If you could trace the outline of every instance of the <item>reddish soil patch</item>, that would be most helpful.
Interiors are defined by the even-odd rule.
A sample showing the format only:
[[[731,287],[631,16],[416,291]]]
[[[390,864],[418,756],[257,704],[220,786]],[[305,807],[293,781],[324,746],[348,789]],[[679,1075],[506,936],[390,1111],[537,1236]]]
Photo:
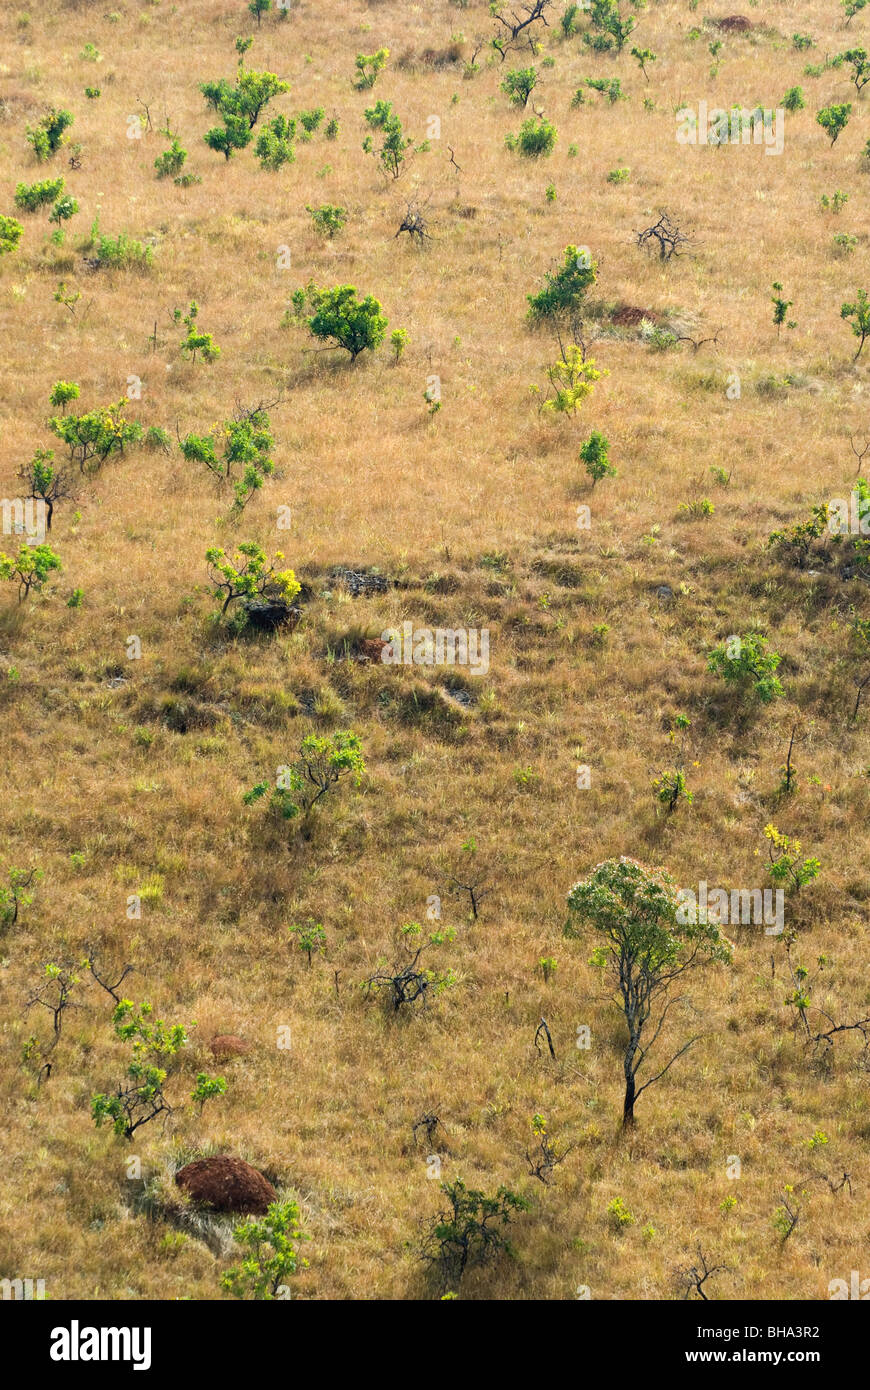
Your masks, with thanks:
[[[614,324],[621,326],[636,326],[644,319],[656,324],[660,316],[654,311],[634,306],[625,305],[614,311],[611,317]]]
[[[752,30],[754,27],[753,23],[745,16],[735,15],[712,21],[718,29],[727,32],[746,32]]]
[[[233,1212],[257,1215],[264,1215],[270,1203],[277,1199],[277,1193],[265,1176],[243,1160],[227,1156],[220,1156],[193,1161],[178,1171],[175,1176],[175,1182],[195,1202],[220,1212]]]
[[[216,1059],[223,1060],[247,1053],[250,1049],[250,1044],[245,1040],[235,1035],[217,1035],[211,1041],[210,1048],[213,1055]]]
[[[357,661],[361,663],[380,663],[382,659],[382,652],[388,646],[387,642],[381,639],[365,639],[359,645],[356,655]]]

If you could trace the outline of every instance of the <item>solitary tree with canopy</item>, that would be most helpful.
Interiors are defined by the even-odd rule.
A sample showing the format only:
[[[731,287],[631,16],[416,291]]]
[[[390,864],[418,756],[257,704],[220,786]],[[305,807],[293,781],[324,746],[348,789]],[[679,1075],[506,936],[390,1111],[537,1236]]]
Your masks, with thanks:
[[[637,1075],[662,1031],[668,1014],[680,997],[671,995],[671,985],[689,969],[706,961],[730,962],[732,949],[715,924],[707,920],[707,910],[688,907],[670,875],[662,869],[649,869],[631,858],[621,857],[598,864],[587,878],[576,883],[567,895],[570,912],[564,935],[575,938],[585,937],[584,928],[590,928],[597,943],[590,962],[606,971],[616,987],[628,1029],[623,1058],[625,1089],[622,1126],[625,1131],[635,1124],[634,1108],[642,1092],[659,1079],[698,1039],[690,1038],[654,1075],[638,1086]]]

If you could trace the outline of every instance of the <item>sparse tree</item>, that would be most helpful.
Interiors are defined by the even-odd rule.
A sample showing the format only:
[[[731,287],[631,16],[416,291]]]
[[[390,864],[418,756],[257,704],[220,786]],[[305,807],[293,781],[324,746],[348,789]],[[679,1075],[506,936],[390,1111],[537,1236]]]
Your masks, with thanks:
[[[642,1093],[664,1075],[679,1057],[692,1048],[697,1036],[684,1043],[662,1068],[638,1087],[639,1072],[677,1000],[669,995],[672,984],[689,970],[705,961],[728,963],[731,958],[731,947],[714,923],[690,919],[708,915],[682,909],[675,884],[666,871],[649,869],[626,857],[600,863],[587,878],[576,883],[567,896],[570,916],[564,932],[569,937],[581,937],[586,927],[600,943],[593,949],[592,962],[606,972],[616,986],[627,1028],[623,1054],[625,1088],[622,1125],[625,1130],[635,1125],[635,1106]],[[659,1018],[650,1023],[655,1011]]]

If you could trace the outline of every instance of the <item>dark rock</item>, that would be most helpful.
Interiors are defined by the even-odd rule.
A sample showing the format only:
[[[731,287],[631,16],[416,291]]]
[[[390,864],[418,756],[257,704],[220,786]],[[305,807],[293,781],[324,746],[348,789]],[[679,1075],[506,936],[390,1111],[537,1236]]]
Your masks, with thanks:
[[[282,626],[296,626],[301,618],[301,609],[290,605],[285,600],[277,598],[250,602],[245,605],[248,624],[254,629],[264,631],[272,631]]]

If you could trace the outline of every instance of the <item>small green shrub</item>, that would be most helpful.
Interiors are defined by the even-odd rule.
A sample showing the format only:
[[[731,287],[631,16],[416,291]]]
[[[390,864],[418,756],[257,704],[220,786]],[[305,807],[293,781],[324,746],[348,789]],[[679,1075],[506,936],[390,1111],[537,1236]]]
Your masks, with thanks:
[[[25,212],[35,212],[40,208],[55,201],[64,191],[64,177],[44,180],[30,185],[21,182],[17,184],[14,199],[16,207]]]
[[[550,155],[554,149],[558,136],[556,128],[544,117],[534,118],[529,117],[522,125],[517,135],[508,135],[504,141],[510,150],[518,152],[527,157],[535,158]]]

